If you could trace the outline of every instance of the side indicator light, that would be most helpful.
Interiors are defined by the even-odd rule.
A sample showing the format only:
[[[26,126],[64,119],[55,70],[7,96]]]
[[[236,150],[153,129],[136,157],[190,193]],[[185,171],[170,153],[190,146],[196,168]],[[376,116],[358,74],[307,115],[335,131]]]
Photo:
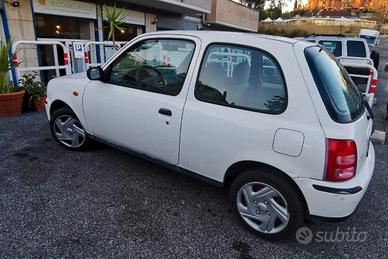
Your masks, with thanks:
[[[79,95],[77,91],[73,91],[72,94],[74,96],[78,96]]]

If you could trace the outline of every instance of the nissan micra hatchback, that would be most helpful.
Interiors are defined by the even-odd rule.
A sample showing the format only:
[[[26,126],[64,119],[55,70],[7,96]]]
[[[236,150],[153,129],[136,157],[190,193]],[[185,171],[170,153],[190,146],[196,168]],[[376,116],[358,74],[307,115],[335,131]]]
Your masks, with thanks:
[[[141,35],[130,42],[101,67],[90,68],[86,74],[77,74],[51,80],[48,85],[46,110],[53,136],[58,143],[71,150],[83,150],[95,139],[157,162],[177,171],[228,188],[230,192],[230,205],[244,225],[262,237],[277,238],[292,233],[309,215],[330,218],[344,218],[353,213],[366,191],[374,170],[375,154],[369,139],[372,129],[372,112],[342,66],[327,50],[313,43],[284,38],[240,33],[199,31],[172,31]]]

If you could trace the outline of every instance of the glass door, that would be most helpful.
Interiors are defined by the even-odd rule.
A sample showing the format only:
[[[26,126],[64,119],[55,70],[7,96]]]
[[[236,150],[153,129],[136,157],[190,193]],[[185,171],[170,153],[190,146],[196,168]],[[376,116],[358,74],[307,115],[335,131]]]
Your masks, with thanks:
[[[59,41],[66,45],[68,53],[68,58],[71,65],[71,73],[85,72],[86,68],[84,57],[77,54],[74,48],[74,43],[93,41],[94,39],[94,20],[71,17],[59,16],[43,14],[34,14],[34,20],[36,27],[36,33],[38,40],[48,40]],[[64,55],[63,50],[60,46],[53,50],[52,46],[38,46],[39,62],[40,66],[51,66],[64,65]],[[42,71],[43,77],[45,82],[57,76],[57,71],[53,70]],[[62,69],[61,68],[60,75],[64,75],[66,70]]]

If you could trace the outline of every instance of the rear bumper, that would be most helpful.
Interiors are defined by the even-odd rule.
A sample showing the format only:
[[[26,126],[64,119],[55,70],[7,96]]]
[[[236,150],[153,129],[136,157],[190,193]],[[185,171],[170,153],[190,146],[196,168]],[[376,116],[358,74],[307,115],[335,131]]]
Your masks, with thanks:
[[[375,153],[372,143],[369,148],[369,155],[363,167],[354,178],[348,181],[339,183],[303,178],[293,178],[301,190],[305,198],[310,215],[315,216],[329,218],[343,218],[352,214],[355,210],[366,191],[372,177],[375,163]]]

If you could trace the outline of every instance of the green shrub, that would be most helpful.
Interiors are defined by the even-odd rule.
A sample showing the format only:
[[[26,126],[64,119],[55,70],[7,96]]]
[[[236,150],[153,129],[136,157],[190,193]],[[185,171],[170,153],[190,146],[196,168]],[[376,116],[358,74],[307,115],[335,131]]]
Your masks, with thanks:
[[[35,97],[40,101],[43,96],[46,95],[46,87],[43,82],[37,81],[36,79],[37,73],[35,72],[31,72],[33,73],[27,73],[22,76],[22,79],[19,79],[18,84],[20,88],[24,89],[29,97],[29,104],[30,106],[32,102]]]

